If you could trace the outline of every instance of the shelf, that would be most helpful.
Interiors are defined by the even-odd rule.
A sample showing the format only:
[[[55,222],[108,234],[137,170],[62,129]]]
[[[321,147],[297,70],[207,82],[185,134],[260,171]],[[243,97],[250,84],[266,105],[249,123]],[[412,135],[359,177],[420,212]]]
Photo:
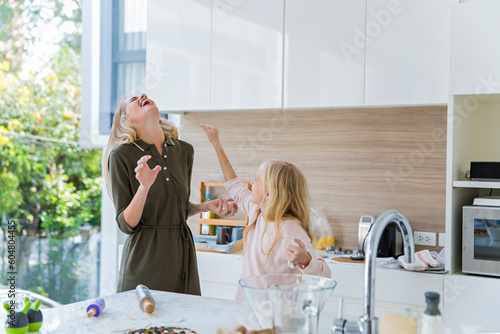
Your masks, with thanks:
[[[461,181],[453,181],[453,187],[458,188],[485,188],[489,189],[491,188],[496,189],[500,189],[500,182],[496,181],[472,181],[465,180]]]
[[[223,218],[203,219],[201,212],[198,219],[199,231],[200,236],[201,234],[203,224],[213,225],[232,226],[239,226],[246,227],[248,220],[248,216],[244,214],[244,219]],[[205,194],[208,187],[219,187],[224,188],[224,182],[200,182],[200,203],[205,200]],[[247,189],[251,190],[251,183],[243,183]]]
[[[204,224],[216,225],[233,226],[246,226],[247,222],[246,220],[226,219],[198,219],[198,223],[199,225]]]

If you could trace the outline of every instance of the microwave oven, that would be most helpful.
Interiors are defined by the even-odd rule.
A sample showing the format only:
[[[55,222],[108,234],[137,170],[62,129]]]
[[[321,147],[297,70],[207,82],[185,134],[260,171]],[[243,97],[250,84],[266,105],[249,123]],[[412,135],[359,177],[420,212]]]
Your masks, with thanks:
[[[462,263],[462,272],[467,273],[494,276],[500,276],[500,207],[488,206],[472,206],[463,206]]]

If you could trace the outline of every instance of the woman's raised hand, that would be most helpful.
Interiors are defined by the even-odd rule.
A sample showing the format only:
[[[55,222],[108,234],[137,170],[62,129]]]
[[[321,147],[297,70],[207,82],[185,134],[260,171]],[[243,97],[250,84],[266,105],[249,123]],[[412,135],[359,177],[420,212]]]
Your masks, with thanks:
[[[225,199],[221,198],[207,202],[204,204],[204,208],[220,216],[221,217],[231,217],[235,215],[238,211],[238,207],[236,203],[234,203],[232,198]]]
[[[219,144],[220,143],[219,138],[219,133],[217,128],[211,125],[207,124],[201,124],[201,126],[205,132],[209,140],[214,146]]]
[[[141,157],[139,161],[137,162],[137,166],[134,170],[136,174],[135,177],[139,181],[141,185],[147,189],[149,189],[154,182],[161,168],[159,165],[156,166],[151,170],[146,162],[152,157],[150,155],[146,155]]]

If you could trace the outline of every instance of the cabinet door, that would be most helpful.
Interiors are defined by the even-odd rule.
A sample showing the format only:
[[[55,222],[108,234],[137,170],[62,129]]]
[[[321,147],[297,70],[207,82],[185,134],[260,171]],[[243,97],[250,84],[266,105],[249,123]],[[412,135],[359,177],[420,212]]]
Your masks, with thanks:
[[[155,100],[161,111],[175,111],[206,110],[210,109],[210,64],[211,42],[211,0],[148,0],[148,7],[147,50],[146,57],[146,90],[149,96]]]
[[[500,10],[500,3],[496,1],[487,1],[458,4],[453,6],[451,24],[450,67],[450,94],[500,94],[500,38],[498,37],[500,29],[500,21],[498,17]]]
[[[500,298],[499,279],[468,275],[444,275],[444,311],[443,315],[445,327],[450,333],[479,333],[498,332],[499,325],[498,320],[493,310],[498,307],[498,301]]]
[[[448,103],[450,19],[451,5],[458,0],[369,0],[367,4],[366,35],[366,86],[365,105],[401,105],[444,104]]]
[[[362,106],[364,102],[364,59],[365,0],[287,0],[285,10],[284,83],[284,108],[291,108],[355,106]]]
[[[267,0],[237,1],[221,0],[213,2],[212,15],[212,52],[211,85],[211,108],[216,110],[227,109],[256,109],[281,108],[282,104],[283,13],[284,7],[283,0]]]

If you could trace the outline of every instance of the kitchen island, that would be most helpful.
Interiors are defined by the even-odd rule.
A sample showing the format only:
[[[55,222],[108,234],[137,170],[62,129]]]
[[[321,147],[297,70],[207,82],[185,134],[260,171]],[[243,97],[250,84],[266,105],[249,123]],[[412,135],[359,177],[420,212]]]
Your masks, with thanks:
[[[102,334],[127,333],[132,330],[148,327],[166,326],[187,328],[202,334],[214,334],[219,326],[231,329],[239,325],[243,325],[248,329],[259,329],[256,321],[248,304],[244,302],[158,291],[151,291],[156,303],[155,313],[149,315],[140,310],[134,290],[112,295],[104,298],[106,307],[99,317],[87,318],[86,311],[89,301],[84,301],[44,310],[44,324],[38,333],[79,334]],[[333,317],[329,315],[320,322],[320,333],[328,333]],[[0,329],[4,325],[3,320]]]
[[[50,309],[43,310],[44,324],[38,333],[63,333],[94,334],[127,333],[135,329],[150,327],[166,326],[188,328],[199,333],[215,333],[217,328],[222,327],[233,328],[238,325],[250,326],[254,320],[248,316],[252,312],[247,304],[241,302],[152,290],[152,294],[156,304],[155,312],[150,315],[141,310],[135,296],[135,289],[105,297],[106,306],[103,312],[97,317],[87,318],[86,309],[90,302],[86,301],[65,305]]]

